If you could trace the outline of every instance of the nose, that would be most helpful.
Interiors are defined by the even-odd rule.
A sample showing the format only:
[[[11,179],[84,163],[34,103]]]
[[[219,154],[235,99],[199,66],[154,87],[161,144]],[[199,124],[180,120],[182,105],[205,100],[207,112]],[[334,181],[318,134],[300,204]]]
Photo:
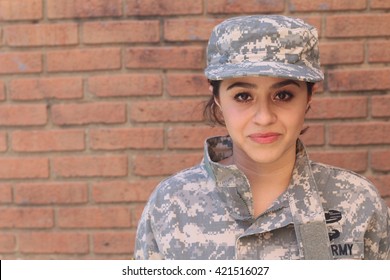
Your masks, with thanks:
[[[267,104],[267,102],[261,102],[257,107],[256,105],[254,109],[255,111],[253,117],[253,122],[258,125],[265,126],[269,125],[275,122],[277,118],[271,104]]]

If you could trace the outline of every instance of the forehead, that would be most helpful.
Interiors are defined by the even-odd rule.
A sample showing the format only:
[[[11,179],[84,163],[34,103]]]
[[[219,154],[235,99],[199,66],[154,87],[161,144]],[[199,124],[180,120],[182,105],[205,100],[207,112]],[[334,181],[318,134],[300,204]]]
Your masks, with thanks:
[[[221,83],[221,87],[226,89],[232,85],[236,84],[241,85],[244,87],[261,88],[265,88],[282,87],[288,85],[293,85],[304,88],[306,82],[289,79],[276,77],[262,76],[249,76],[245,77],[241,77],[224,79]]]

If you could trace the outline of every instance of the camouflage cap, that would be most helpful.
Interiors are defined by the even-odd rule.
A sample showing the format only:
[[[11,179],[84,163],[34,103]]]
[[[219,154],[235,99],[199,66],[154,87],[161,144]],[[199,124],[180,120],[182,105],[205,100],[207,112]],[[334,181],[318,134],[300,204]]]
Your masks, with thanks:
[[[212,32],[207,49],[207,67],[204,73],[209,80],[220,80],[228,78],[247,76],[271,76],[313,82],[323,81],[323,74],[321,70],[319,61],[318,38],[317,29],[299,19],[276,15],[254,15],[237,17],[226,20],[215,27]]]

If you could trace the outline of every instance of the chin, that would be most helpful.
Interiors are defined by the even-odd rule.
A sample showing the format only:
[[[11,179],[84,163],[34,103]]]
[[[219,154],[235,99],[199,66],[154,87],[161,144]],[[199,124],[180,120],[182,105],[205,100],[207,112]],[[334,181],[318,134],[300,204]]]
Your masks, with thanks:
[[[251,160],[257,163],[262,164],[269,164],[274,163],[278,161],[288,154],[291,147],[294,147],[294,154],[295,152],[295,142],[291,145],[286,145],[286,143],[282,144],[284,143],[278,142],[280,143],[267,144],[247,149],[244,151]]]
[[[271,164],[278,161],[281,157],[280,155],[263,155],[254,157],[249,155],[249,156],[252,160],[253,161],[259,164]]]

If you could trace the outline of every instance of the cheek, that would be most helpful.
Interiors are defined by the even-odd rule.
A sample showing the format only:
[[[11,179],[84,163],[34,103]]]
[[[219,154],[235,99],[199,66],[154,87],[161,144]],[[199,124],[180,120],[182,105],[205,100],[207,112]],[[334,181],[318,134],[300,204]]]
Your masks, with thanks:
[[[240,118],[237,116],[239,116],[235,110],[224,107],[222,111],[223,118],[227,128],[237,126],[240,121]]]
[[[288,112],[289,113],[279,115],[279,121],[283,122],[283,123],[286,128],[290,128],[291,130],[295,130],[299,134],[303,126],[305,118],[305,108],[303,108],[299,110],[295,110]]]
[[[247,111],[240,109],[236,106],[228,106],[231,104],[223,104],[226,106],[222,106],[222,113],[225,123],[227,127],[239,127],[245,124],[249,118],[249,116],[248,111]]]

